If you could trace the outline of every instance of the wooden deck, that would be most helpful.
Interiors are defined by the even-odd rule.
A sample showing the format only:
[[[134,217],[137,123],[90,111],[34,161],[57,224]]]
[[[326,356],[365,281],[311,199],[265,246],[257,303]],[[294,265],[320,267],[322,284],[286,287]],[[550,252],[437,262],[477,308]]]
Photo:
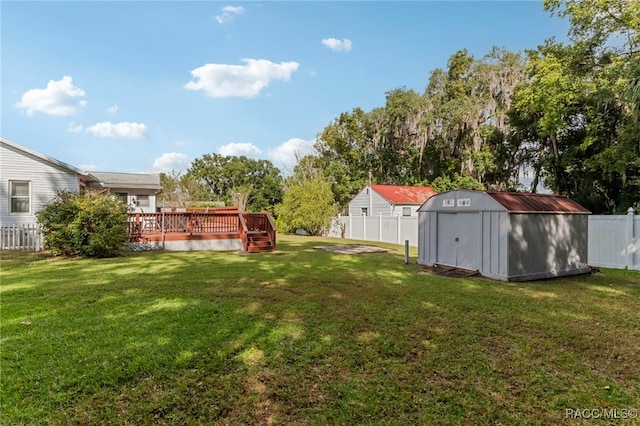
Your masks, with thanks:
[[[129,216],[129,229],[130,241],[136,243],[152,243],[178,241],[234,240],[240,240],[244,252],[262,252],[276,250],[276,233],[273,221],[267,213],[243,213],[226,209],[224,210],[152,213],[136,213]]]

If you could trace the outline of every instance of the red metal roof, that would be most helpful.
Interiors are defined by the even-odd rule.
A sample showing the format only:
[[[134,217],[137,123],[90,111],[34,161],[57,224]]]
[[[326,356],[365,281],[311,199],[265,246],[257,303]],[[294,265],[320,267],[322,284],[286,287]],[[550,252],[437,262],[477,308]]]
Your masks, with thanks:
[[[405,186],[381,185],[371,185],[371,188],[381,195],[385,199],[393,204],[422,204],[429,198],[437,193],[437,192],[428,186],[421,187]]]
[[[567,197],[554,195],[544,194],[487,191],[486,193],[494,199],[508,210],[514,212],[551,212],[574,213],[590,213],[588,210],[576,202]]]

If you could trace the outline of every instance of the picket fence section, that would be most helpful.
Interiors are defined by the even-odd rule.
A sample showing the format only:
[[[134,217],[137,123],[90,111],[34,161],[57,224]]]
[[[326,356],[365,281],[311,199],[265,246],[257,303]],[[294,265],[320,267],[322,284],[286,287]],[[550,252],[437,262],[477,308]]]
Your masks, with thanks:
[[[640,216],[634,215],[633,209],[629,209],[628,215],[590,215],[588,225],[588,262],[589,266],[640,270]],[[418,247],[418,217],[412,216],[407,217],[399,216],[339,216],[334,222],[327,236],[347,238],[358,240],[403,244],[407,239],[412,247]]]
[[[25,250],[40,251],[43,246],[43,235],[39,226],[35,224],[26,224],[22,225],[13,225],[0,227],[0,250]]]

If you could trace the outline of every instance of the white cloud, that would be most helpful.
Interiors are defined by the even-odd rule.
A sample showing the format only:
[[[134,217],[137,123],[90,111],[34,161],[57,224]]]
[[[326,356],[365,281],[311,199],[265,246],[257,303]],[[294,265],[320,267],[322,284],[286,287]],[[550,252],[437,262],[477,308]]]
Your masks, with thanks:
[[[107,121],[95,124],[86,128],[85,132],[100,137],[115,137],[122,138],[141,139],[147,137],[147,128],[146,124],[140,123],[132,123],[128,122],[112,123]]]
[[[240,15],[244,13],[244,8],[239,6],[226,6],[221,9],[222,14],[216,16],[215,18],[218,23],[222,24],[231,20],[232,20],[235,15]]]
[[[70,133],[78,133],[82,132],[83,128],[83,126],[84,125],[75,123],[75,121],[71,121],[73,122],[69,123],[69,126],[67,130]]]
[[[347,52],[352,49],[352,42],[348,39],[344,39],[340,40],[335,38],[328,38],[321,41],[323,45],[324,45],[330,49],[336,51],[342,51]]]
[[[242,59],[245,65],[212,64],[206,64],[191,71],[194,79],[184,86],[187,90],[203,90],[207,96],[215,98],[234,97],[254,98],[273,80],[288,81],[293,73],[298,70],[299,64],[295,62],[288,62],[274,63],[268,60]]]
[[[154,172],[170,172],[174,170],[182,171],[188,169],[188,156],[185,154],[172,152],[170,153],[165,153],[155,159],[152,167]]]
[[[110,113],[114,113],[118,111],[118,107],[117,104],[114,104],[114,105],[108,108],[107,107],[107,112]]]
[[[25,109],[27,114],[30,116],[35,112],[39,111],[49,115],[64,116],[72,115],[78,113],[81,109],[87,105],[87,101],[80,99],[85,96],[85,91],[77,87],[72,84],[72,76],[65,76],[59,81],[50,80],[45,89],[30,89],[22,95],[21,101],[15,104],[14,107]]]
[[[298,138],[293,138],[288,140],[274,149],[269,151],[269,158],[276,163],[282,164],[286,167],[291,167],[297,164],[298,159],[310,154],[314,153],[314,145],[315,141],[310,141]]]
[[[218,154],[225,156],[245,156],[251,158],[256,158],[261,154],[261,150],[256,146],[250,143],[232,143],[225,145],[221,146],[218,150]]]

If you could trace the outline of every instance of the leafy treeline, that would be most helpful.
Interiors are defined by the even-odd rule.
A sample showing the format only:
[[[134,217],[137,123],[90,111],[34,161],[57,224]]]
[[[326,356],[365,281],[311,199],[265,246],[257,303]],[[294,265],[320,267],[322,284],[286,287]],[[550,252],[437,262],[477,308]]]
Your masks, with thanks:
[[[365,113],[360,107],[342,114],[321,133],[316,144],[318,166],[326,171],[334,183],[333,191],[339,205],[343,205],[370,180],[375,183],[413,185],[461,181],[460,177],[466,177],[466,187],[496,186],[502,189],[516,188],[518,171],[525,161],[519,150],[520,143],[511,134],[507,117],[515,88],[524,78],[524,66],[522,56],[496,48],[484,58],[476,59],[465,50],[457,52],[449,58],[448,69],[436,69],[432,73],[424,93],[419,94],[410,89],[401,88],[387,92],[385,106]]]
[[[175,173],[169,175],[161,173],[161,181],[163,188],[164,203],[171,206],[182,206],[204,201],[220,201],[227,205],[236,205],[247,211],[272,211],[274,206],[282,202],[283,190],[283,178],[280,170],[267,160],[259,160],[248,158],[244,156],[224,156],[217,154],[207,154],[191,162],[191,166],[183,176]]]
[[[475,58],[464,49],[450,56],[447,69],[434,69],[423,93],[404,88],[387,91],[385,106],[366,112],[359,108],[343,113],[324,129],[317,142],[317,162],[333,183],[333,192],[339,205],[343,206],[370,179],[375,183],[400,184],[433,184],[436,188],[460,187],[519,190],[522,174],[527,172],[533,192],[541,189],[541,182],[554,193],[570,196],[596,213],[624,211],[640,199],[639,61],[640,1],[610,0],[569,1],[549,0],[544,4],[547,11],[570,19],[572,44],[564,45],[552,39],[523,55],[495,48],[483,58]]]
[[[446,68],[432,70],[423,93],[402,87],[387,91],[385,106],[368,111],[358,107],[341,114],[318,134],[315,155],[304,159],[303,167],[297,167],[286,185],[278,170],[267,161],[207,154],[194,162],[182,179],[204,185],[203,198],[228,200],[248,192],[248,209],[270,209],[282,200],[283,192],[293,191],[297,182],[310,188],[309,174],[328,183],[336,206],[340,211],[367,182],[404,185],[428,184],[439,190],[454,188],[482,188],[502,190],[522,190],[522,176],[527,173],[534,193],[544,186],[555,193],[570,196],[595,213],[622,212],[640,201],[640,0],[544,0],[546,11],[569,20],[571,43],[565,45],[552,38],[533,50],[518,54],[497,47],[479,59],[463,49],[451,55]],[[298,205],[306,191],[302,190],[295,198]]]

